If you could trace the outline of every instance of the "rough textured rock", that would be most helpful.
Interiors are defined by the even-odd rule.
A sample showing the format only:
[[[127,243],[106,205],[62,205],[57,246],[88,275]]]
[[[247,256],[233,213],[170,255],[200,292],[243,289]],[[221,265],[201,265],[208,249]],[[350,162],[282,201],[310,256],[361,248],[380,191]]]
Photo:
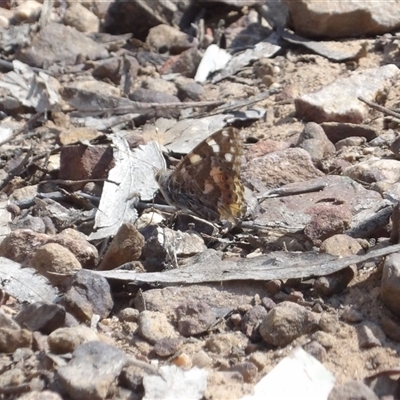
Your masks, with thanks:
[[[260,325],[260,334],[264,341],[273,345],[282,347],[287,345],[295,339],[303,334],[310,333],[318,329],[318,317],[314,314],[303,307],[294,303],[288,302],[284,302],[279,304],[269,312]]]
[[[30,347],[32,343],[32,333],[25,329],[20,329],[0,328],[0,352],[5,353],[13,353],[16,349],[24,347]]]
[[[160,24],[167,24],[172,20],[174,15],[177,11],[176,5],[171,2],[165,2],[161,0],[154,1],[151,5],[147,2],[143,0],[132,2],[127,2],[123,0],[117,0],[111,4],[108,10],[105,22],[105,28],[108,33],[118,34],[130,32],[137,38],[144,41],[148,33],[151,28]]]
[[[288,1],[284,2],[288,7],[292,28],[300,35],[311,37],[321,37],[338,38],[368,35],[383,34],[391,31],[399,27],[400,12],[396,3],[390,3],[383,11],[377,2],[372,1],[358,2],[342,2],[338,0],[328,3],[316,1],[304,0],[294,2]],[[354,21],[359,21],[355,25]]]
[[[359,340],[359,344],[360,348],[371,348],[379,346],[382,346],[386,338],[384,333],[380,327],[376,324],[369,321],[365,321],[357,326],[357,331]]]
[[[379,399],[371,389],[363,383],[359,381],[350,381],[340,386],[335,386],[329,395],[328,400],[377,400]]]
[[[89,328],[85,326],[78,326],[72,327],[60,328],[52,332],[48,337],[48,343],[51,351],[57,354],[61,354],[73,352],[78,346],[84,343],[93,341],[97,341],[99,338],[96,332]]]
[[[75,63],[78,56],[85,60],[90,60],[107,57],[108,53],[104,46],[95,42],[83,34],[74,29],[74,28],[55,23],[50,23],[45,26],[33,40],[32,45],[27,48],[20,51],[17,56],[17,59],[31,66],[42,68],[60,62],[70,65]]]
[[[22,326],[27,328],[33,332],[36,331],[40,331],[46,334],[49,334],[55,330],[63,326],[65,322],[66,313],[65,310],[62,306],[56,304],[34,303],[27,306],[19,313],[15,316],[15,320]]]
[[[296,111],[299,118],[303,118],[308,121],[313,121],[319,123],[329,121],[357,123],[362,123],[367,115],[368,109],[366,105],[358,100],[358,96],[368,99],[373,100],[378,93],[391,85],[391,80],[396,79],[399,74],[399,69],[394,65],[386,65],[380,68],[353,72],[351,76],[347,78],[342,78],[316,92],[302,95],[295,100]]]
[[[57,376],[61,387],[74,399],[90,398],[96,400],[105,399],[111,386],[115,383],[115,379],[118,377],[126,363],[126,356],[124,352],[114,347],[98,341],[93,341],[79,346],[73,353],[73,358],[67,365],[58,369]]]
[[[160,53],[169,52],[172,54],[177,54],[192,47],[196,47],[198,43],[197,39],[182,32],[175,28],[165,24],[160,24],[150,29],[145,42],[155,49]]]
[[[250,160],[244,167],[242,174],[243,179],[261,192],[265,191],[266,189],[275,187],[294,182],[300,182],[323,176],[323,173],[315,168],[310,157],[309,153],[302,149],[296,148],[278,151]]]
[[[206,340],[205,346],[208,350],[221,356],[225,356],[229,355],[233,351],[242,351],[245,349],[249,342],[248,338],[240,332],[236,332],[230,333],[223,333],[214,335]]]
[[[387,256],[384,263],[382,276],[381,287],[381,294],[382,300],[387,308],[391,310],[395,314],[400,317],[400,310],[399,306],[400,302],[400,254],[397,253]]]
[[[106,252],[103,259],[98,268],[100,270],[108,270],[116,268],[128,262],[138,260],[141,254],[145,242],[143,236],[141,235],[133,224],[125,223],[119,229]]]
[[[64,23],[71,26],[75,27],[78,31],[83,32],[98,32],[100,24],[100,22],[98,18],[95,14],[79,3],[71,3],[65,12],[64,17]]]
[[[107,175],[112,166],[113,154],[113,150],[108,146],[87,146],[81,144],[77,145],[64,146],[61,151],[60,162],[60,170],[59,175],[60,179],[73,180],[99,179],[107,177]],[[84,188],[84,183],[72,186],[77,190]]]
[[[321,126],[315,123],[311,122],[307,123],[298,140],[297,146],[307,151],[310,155],[314,164],[318,167],[320,167],[322,159],[327,156],[335,153],[335,147],[331,141],[327,137],[324,131]]]
[[[48,243],[57,243],[71,251],[83,267],[88,268],[92,268],[97,264],[98,253],[96,248],[78,235],[75,237],[69,234],[70,230],[66,230],[59,234],[55,235],[49,235],[37,233],[33,231],[25,229],[21,229],[12,232],[4,239],[0,245],[0,255],[27,266],[36,249]]]
[[[347,204],[336,205],[330,204],[318,204],[308,210],[308,212],[311,216],[311,220],[306,224],[304,231],[305,235],[316,245],[320,245],[322,241],[334,235],[343,233],[349,228],[352,218],[352,214],[350,208]]]
[[[65,276],[70,276],[82,268],[80,263],[71,251],[57,243],[48,243],[43,246],[38,248],[30,261],[30,266],[36,270],[39,273],[46,277],[54,285],[59,285],[65,282]]]
[[[177,307],[176,312],[177,313],[178,329],[179,333],[185,336],[191,336],[200,334],[206,332],[211,325],[217,321],[217,317],[211,308],[208,304],[201,302],[198,303],[188,302]]]
[[[62,299],[62,303],[66,308],[71,313],[80,320],[90,320],[93,314],[97,314],[102,318],[106,318],[111,311],[114,305],[109,284],[105,278],[86,270],[82,270],[74,275],[66,292]]]
[[[321,126],[328,138],[332,143],[336,143],[347,138],[354,137],[358,137],[364,139],[368,141],[375,139],[378,135],[377,129],[375,129],[367,125],[336,122],[323,122]]]
[[[390,183],[395,183],[399,181],[400,177],[400,161],[387,159],[377,160],[372,159],[367,161],[358,163],[357,165],[351,166],[344,170],[343,174],[350,177],[353,179],[362,181],[368,183],[372,183],[377,182],[386,181]]]
[[[164,314],[156,312],[148,311],[144,311],[140,314],[138,323],[139,323],[138,331],[141,336],[148,341],[153,344],[162,339],[167,338],[172,338],[177,337],[177,333],[174,328],[168,320]]]
[[[241,331],[248,337],[253,339],[256,337],[256,333],[259,326],[262,321],[267,314],[267,310],[261,305],[258,305],[253,307],[245,313],[241,321]]]

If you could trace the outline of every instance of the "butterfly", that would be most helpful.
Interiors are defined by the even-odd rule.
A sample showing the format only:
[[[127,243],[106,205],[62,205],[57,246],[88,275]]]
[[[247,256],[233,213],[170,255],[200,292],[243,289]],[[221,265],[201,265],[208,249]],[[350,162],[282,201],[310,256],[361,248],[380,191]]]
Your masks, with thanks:
[[[192,213],[211,222],[227,221],[232,224],[236,224],[245,216],[247,207],[244,198],[244,188],[240,176],[240,169],[243,152],[242,142],[239,130],[232,127],[226,127],[216,132],[204,140],[182,159],[175,169],[171,171],[161,170],[156,173],[156,178],[161,192],[168,203],[183,211]]]

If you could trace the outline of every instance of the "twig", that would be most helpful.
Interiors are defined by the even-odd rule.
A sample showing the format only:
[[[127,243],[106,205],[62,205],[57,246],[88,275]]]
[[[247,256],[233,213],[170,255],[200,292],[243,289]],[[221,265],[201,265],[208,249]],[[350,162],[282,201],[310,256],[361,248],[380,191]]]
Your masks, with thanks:
[[[400,114],[385,107],[377,104],[366,99],[360,96],[359,95],[358,99],[363,102],[367,104],[369,106],[387,115],[389,115],[395,118],[400,119]]]
[[[258,102],[262,101],[266,99],[272,95],[277,93],[280,91],[277,89],[273,89],[260,93],[247,99],[235,100],[226,103],[215,109],[211,112],[207,113],[208,116],[219,114],[225,112],[233,111],[241,108],[246,106],[250,106]],[[200,115],[196,115],[197,118]]]
[[[273,189],[269,191],[265,192],[257,198],[259,204],[263,202],[265,199],[273,197],[280,197],[296,195],[304,193],[316,192],[322,190],[326,187],[326,183],[312,183],[307,186],[299,188],[300,187],[285,187]]]

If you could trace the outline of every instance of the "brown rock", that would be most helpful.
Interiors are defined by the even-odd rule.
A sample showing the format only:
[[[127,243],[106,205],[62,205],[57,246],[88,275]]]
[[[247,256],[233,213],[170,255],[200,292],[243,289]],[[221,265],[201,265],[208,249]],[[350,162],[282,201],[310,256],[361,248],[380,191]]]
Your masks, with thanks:
[[[166,357],[170,356],[174,354],[182,347],[183,343],[183,339],[181,337],[178,337],[174,338],[163,338],[157,341],[154,346],[154,350],[157,355],[161,357]]]
[[[236,332],[232,333],[225,333],[217,334],[212,336],[206,341],[205,346],[208,350],[221,356],[226,356],[230,355],[234,351],[243,351],[249,343],[248,339],[245,335],[240,332]]]
[[[32,333],[25,329],[18,329],[0,328],[0,352],[5,353],[13,353],[16,349],[24,347],[30,347],[32,344]]]
[[[291,148],[274,152],[251,160],[243,167],[242,178],[252,186],[261,192],[265,191],[267,188],[271,188],[294,182],[302,182],[325,175],[315,168],[310,157],[309,153],[302,149],[296,148]]]
[[[284,2],[288,7],[287,11],[290,16],[291,27],[297,34],[308,37],[343,38],[375,35],[387,33],[399,27],[399,10],[396,6],[396,3],[389,3],[387,7],[383,10],[379,7],[379,3],[371,2],[362,3],[342,2],[337,0],[329,4],[324,2],[304,0],[296,2]],[[355,25],[353,21],[359,21]]]
[[[279,304],[269,312],[263,320],[259,329],[261,337],[268,343],[281,347],[285,346],[301,335],[315,331],[318,327],[319,316],[307,310],[303,307],[294,303],[288,302],[284,302]]]
[[[145,242],[143,236],[141,235],[133,224],[125,223],[119,229],[111,243],[103,259],[98,268],[100,270],[110,270],[118,267],[125,263],[138,260],[141,254]]]
[[[30,266],[42,275],[48,278],[53,285],[59,285],[66,282],[66,276],[70,276],[82,268],[79,262],[71,251],[57,243],[48,243],[43,246],[38,248],[30,261]]]
[[[273,139],[264,139],[266,140],[261,140],[254,144],[250,146],[246,153],[246,159],[251,160],[265,155],[271,153],[278,151],[287,149],[290,147],[290,143],[288,142],[272,140]]]
[[[141,336],[149,342],[153,344],[162,339],[166,338],[170,338],[177,337],[177,334],[174,328],[163,313],[148,311],[144,311],[140,314],[138,323],[139,323],[138,331]]]
[[[342,233],[349,228],[352,217],[351,209],[345,204],[340,205],[322,204],[317,204],[316,206],[308,210],[309,214],[313,216],[310,221],[306,226],[304,230],[305,235],[312,240],[315,245],[321,244],[322,241],[336,234]]]
[[[67,180],[81,180],[106,178],[108,173],[112,166],[113,156],[113,149],[109,146],[88,146],[80,144],[76,145],[64,146],[61,151],[60,158],[60,167],[59,178]],[[75,190],[81,189],[84,187],[85,183],[74,185]]]
[[[318,278],[314,283],[314,288],[319,295],[329,296],[333,294],[342,292],[354,278],[357,271],[357,269],[355,266],[351,266],[332,274],[322,277]]]
[[[202,58],[200,51],[196,48],[191,48],[178,55],[170,57],[168,61],[161,66],[160,72],[161,74],[178,73],[185,77],[192,78],[195,76],[197,68],[199,65]]]
[[[241,321],[241,330],[248,338],[255,339],[258,327],[264,318],[267,314],[267,310],[261,305],[256,305],[246,312],[243,317]]]
[[[303,346],[304,350],[306,351],[322,363],[326,360],[327,356],[327,353],[325,349],[318,341],[314,340],[310,342]]]
[[[30,259],[34,254],[36,249],[48,243],[56,243],[68,249],[73,253],[80,263],[83,268],[93,268],[97,262],[98,254],[97,250],[95,247],[79,236],[79,239],[74,238],[64,232],[57,235],[49,235],[37,233],[33,231],[24,229],[20,229],[12,232],[6,237],[0,245],[0,255],[25,265],[29,264]]]
[[[320,250],[327,253],[338,256],[343,257],[351,255],[360,255],[365,254],[365,251],[357,240],[347,235],[343,234],[337,234],[325,240],[321,245]]]
[[[328,296],[335,293],[339,293],[345,289],[354,277],[357,271],[357,267],[353,265],[336,272],[332,274],[321,277],[315,280],[314,285],[315,290],[322,295]],[[327,252],[327,253],[341,257],[358,254],[360,255],[365,253],[365,252],[357,240],[341,233],[336,235],[332,236],[324,241],[321,246],[321,251]]]
[[[99,338],[96,332],[89,328],[85,326],[78,326],[76,327],[60,328],[52,332],[48,337],[48,342],[50,349],[53,353],[59,354],[63,354],[72,352],[80,345],[87,342],[94,341],[98,340]]]
[[[97,400],[105,399],[110,389],[126,364],[127,360],[126,354],[121,350],[113,346],[97,341],[81,344],[74,352],[72,360],[65,366],[63,366],[57,370],[57,380],[63,390],[67,392],[72,399],[81,399],[83,398]]]
[[[243,381],[247,383],[251,383],[255,381],[258,373],[258,369],[257,369],[256,365],[251,362],[247,361],[247,362],[240,363],[235,365],[228,370],[238,372],[243,376]]]
[[[60,133],[58,138],[60,143],[65,146],[80,141],[88,140],[90,141],[101,135],[98,131],[92,128],[84,127],[77,127],[75,128],[63,129]]]
[[[400,161],[396,160],[386,159],[373,159],[361,162],[349,167],[344,170],[343,174],[352,178],[352,179],[362,181],[368,183],[373,183],[382,181],[386,181],[393,184],[400,180]]]
[[[169,2],[165,2],[161,0],[156,0],[151,4],[144,1],[127,2],[123,0],[117,0],[112,3],[108,10],[105,23],[105,31],[114,34],[132,33],[134,37],[144,41],[148,33],[151,28],[160,24],[167,24],[172,21],[177,10],[176,4]]]
[[[67,9],[64,14],[63,20],[65,25],[69,25],[75,27],[78,31],[83,32],[98,32],[99,30],[100,22],[97,16],[85,7],[79,3],[72,2]]]
[[[339,325],[338,317],[336,314],[332,314],[325,312],[324,311],[321,315],[318,323],[320,327],[324,332],[331,333],[333,334],[337,332]]]
[[[146,43],[148,44],[158,52],[160,53],[169,52],[172,54],[178,54],[192,47],[197,47],[198,43],[197,39],[184,33],[173,27],[169,25],[164,24],[160,24],[150,29],[146,39]]]

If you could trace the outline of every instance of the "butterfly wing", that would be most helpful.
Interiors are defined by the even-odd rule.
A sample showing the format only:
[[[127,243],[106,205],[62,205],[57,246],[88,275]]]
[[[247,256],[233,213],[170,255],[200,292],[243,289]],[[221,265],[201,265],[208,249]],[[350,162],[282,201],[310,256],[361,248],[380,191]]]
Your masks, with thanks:
[[[169,203],[181,209],[191,211],[196,214],[211,221],[225,220],[234,223],[245,215],[244,191],[240,176],[240,168],[243,152],[240,133],[236,128],[228,127],[215,133],[203,141],[178,164],[177,168],[168,175],[160,173],[158,179],[161,190]]]

